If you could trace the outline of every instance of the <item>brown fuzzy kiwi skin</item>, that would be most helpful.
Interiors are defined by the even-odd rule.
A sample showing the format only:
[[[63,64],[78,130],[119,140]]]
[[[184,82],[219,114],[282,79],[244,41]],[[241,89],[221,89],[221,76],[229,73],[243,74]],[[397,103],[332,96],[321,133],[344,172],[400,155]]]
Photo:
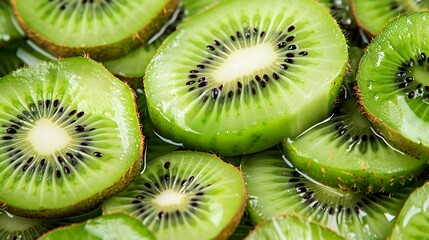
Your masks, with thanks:
[[[146,42],[168,21],[178,5],[179,0],[169,0],[164,6],[162,10],[155,17],[150,20],[149,24],[145,26],[137,32],[117,42],[103,45],[83,47],[72,47],[54,43],[30,28],[24,21],[21,16],[17,13],[16,0],[11,0],[11,4],[19,24],[25,32],[27,36],[31,39],[38,45],[57,58],[63,58],[77,56],[81,56],[85,54],[97,61],[105,61],[117,58],[126,54]]]
[[[97,193],[86,199],[66,207],[59,209],[50,209],[28,210],[16,208],[5,203],[0,199],[0,208],[14,215],[31,218],[48,219],[55,219],[73,217],[93,210],[100,206],[103,200],[122,191],[134,181],[141,173],[143,171],[144,163],[143,153],[145,145],[145,139],[143,135],[143,127],[140,121],[140,118],[136,101],[136,95],[133,89],[129,85],[125,83],[132,96],[135,111],[139,126],[140,144],[140,148],[139,155],[127,172],[119,179],[107,188]]]

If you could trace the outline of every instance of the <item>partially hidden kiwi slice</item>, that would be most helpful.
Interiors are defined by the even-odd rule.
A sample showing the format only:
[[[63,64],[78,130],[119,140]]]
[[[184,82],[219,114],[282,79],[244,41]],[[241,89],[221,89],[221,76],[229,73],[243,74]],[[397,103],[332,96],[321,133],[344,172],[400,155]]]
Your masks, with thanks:
[[[175,142],[182,143],[187,148],[218,153],[225,156],[261,151],[278,143],[286,136],[295,136],[313,124],[329,115],[333,101],[337,96],[347,59],[347,50],[344,37],[336,22],[325,8],[312,0],[295,1],[291,0],[275,0],[268,4],[255,0],[238,0],[236,1],[222,1],[203,13],[192,16],[163,42],[156,55],[148,66],[144,82],[147,97],[149,113],[155,125],[155,130],[162,136]]]
[[[429,226],[429,206],[428,202],[429,188],[429,183],[427,183],[413,191],[405,203],[399,214],[392,232],[390,236],[390,240],[411,239],[428,239],[428,234],[426,230]]]
[[[116,239],[139,240],[156,240],[153,235],[146,227],[142,225],[140,221],[133,217],[123,213],[115,213],[113,214],[100,216],[96,218],[88,220],[84,222],[61,227],[48,232],[41,236],[38,240],[54,240],[73,239],[98,240]]]
[[[10,49],[0,48],[0,77],[7,75],[13,71],[18,69],[19,68],[24,66],[24,62],[17,56],[17,49]]]
[[[50,221],[19,217],[20,216],[14,216],[10,214],[0,210],[0,239],[5,240],[33,240],[51,229],[52,229],[60,225],[56,223],[51,221]]]
[[[297,215],[280,215],[269,219],[259,224],[245,239],[248,240],[259,240],[302,239],[316,239],[325,240],[344,239],[332,230],[322,226],[319,224]]]
[[[366,115],[384,137],[398,149],[421,160],[428,161],[429,157],[429,137],[427,133],[429,126],[429,113],[427,105],[429,101],[429,57],[429,46],[426,41],[429,37],[429,12],[417,12],[402,16],[391,22],[370,44],[363,55],[357,75],[357,89],[360,102]]]
[[[100,63],[81,57],[63,59],[20,69],[0,79],[0,94],[1,98],[0,117],[0,207],[16,215],[45,218],[58,218],[76,215],[96,207],[103,199],[124,189],[142,170],[142,158],[143,142],[133,94],[129,87],[113,76]]]
[[[183,0],[184,12],[185,17],[192,16],[201,12],[203,12],[216,4],[224,0]]]
[[[238,224],[245,208],[246,197],[243,178],[239,170],[215,156],[207,153],[187,151],[177,151],[156,158],[147,163],[147,167],[143,174],[123,192],[106,200],[103,204],[103,212],[108,214],[113,211],[126,211],[139,218],[144,225],[159,239],[226,239],[234,230]]]
[[[410,186],[427,174],[429,170],[429,165],[395,149],[373,129],[366,117],[360,112],[358,102],[354,95],[350,94],[335,108],[332,116],[312,127],[296,138],[283,141],[284,153],[293,165],[321,183],[342,188],[365,192],[391,192],[400,190],[405,186]]]
[[[58,0],[42,1],[12,0],[12,4],[19,23],[30,38],[53,55],[61,57],[79,56],[86,52],[92,59],[103,60],[112,59],[129,52],[140,44],[149,40],[152,35],[156,33],[169,18],[177,5],[178,0],[159,0],[155,1],[145,0],[134,1],[130,0],[121,1],[103,0],[92,1],[94,0],[71,1]]]
[[[331,187],[322,184],[304,174],[301,170],[294,168],[281,154],[277,148],[244,157],[241,166],[248,194],[248,210],[253,221],[258,223],[280,214],[298,214],[333,230],[349,239],[384,239],[388,236],[397,215],[408,194],[409,190],[389,196],[381,193],[368,194],[349,191],[343,191],[339,188]]]
[[[6,0],[1,0],[0,3],[0,46],[8,45],[9,44],[17,41],[23,39],[23,33],[22,35],[15,25],[14,21],[16,21],[15,17],[13,14],[12,8],[10,4],[10,1]]]
[[[429,7],[429,1],[427,0],[359,0],[353,0],[353,13],[360,27],[361,27],[367,32],[372,35],[375,35],[379,33],[385,25],[386,25],[392,20],[403,14],[417,11],[421,11]]]

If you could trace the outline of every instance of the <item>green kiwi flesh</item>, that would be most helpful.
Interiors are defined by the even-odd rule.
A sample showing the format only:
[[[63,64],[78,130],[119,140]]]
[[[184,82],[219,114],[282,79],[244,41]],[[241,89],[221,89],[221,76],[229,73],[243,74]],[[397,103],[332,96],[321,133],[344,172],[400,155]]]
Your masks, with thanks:
[[[427,133],[429,129],[429,114],[427,106],[429,99],[429,64],[427,56],[429,52],[429,46],[426,41],[429,37],[429,12],[417,12],[402,16],[392,21],[367,47],[361,61],[357,76],[357,87],[359,100],[367,117],[375,126],[380,133],[396,148],[421,160],[428,161],[429,157],[429,137]]]
[[[370,0],[353,0],[353,13],[360,27],[361,27],[367,32],[372,35],[378,34],[383,28],[386,25],[392,20],[403,14],[417,11],[421,11],[429,7],[429,0],[376,0],[378,1]]]
[[[223,1],[204,12],[191,17],[163,42],[156,55],[148,66],[144,82],[150,116],[158,133],[164,137],[192,149],[218,153],[224,156],[229,156],[260,151],[281,142],[285,136],[295,136],[318,121],[328,116],[333,102],[338,92],[347,61],[347,50],[344,36],[333,18],[325,8],[311,0],[294,1],[288,0],[275,0],[269,4],[254,0],[239,0],[235,1]]]
[[[227,239],[238,225],[245,208],[246,196],[243,178],[238,169],[224,162],[216,156],[207,153],[188,151],[177,151],[155,158],[147,163],[147,167],[143,174],[123,192],[106,200],[103,204],[103,213],[108,214],[113,211],[124,211],[138,217],[158,239]]]
[[[283,150],[289,161],[296,167],[322,184],[339,187],[343,189],[351,189],[364,192],[391,192],[400,190],[405,186],[411,185],[428,173],[429,168],[427,164],[408,155],[404,154],[393,148],[374,130],[366,118],[359,110],[358,100],[353,96],[348,96],[340,105],[335,108],[332,116],[324,121],[314,126],[294,139],[288,139],[283,142]]]
[[[9,1],[2,0],[1,2],[0,0],[0,46],[8,45],[9,44],[18,40],[19,40],[23,39],[23,36],[15,26],[14,23],[16,20],[13,14],[13,12]]]
[[[203,12],[216,4],[224,0],[183,0],[184,11],[184,15],[187,17],[192,16],[201,12]]]
[[[0,239],[5,240],[31,240],[35,239],[46,232],[60,225],[54,222],[28,218],[26,218],[11,215],[10,214],[0,210]]]
[[[50,231],[38,238],[38,240],[52,240],[75,239],[95,240],[100,239],[112,239],[147,240],[154,240],[156,239],[148,229],[142,225],[140,221],[133,217],[123,213],[115,213],[113,214],[100,216],[96,218],[88,220],[84,222],[61,227]]]
[[[243,157],[241,168],[245,181],[248,194],[248,210],[253,221],[258,223],[280,214],[297,214],[302,216],[338,232],[341,236],[351,239],[386,239],[402,206],[408,193],[398,193],[391,196],[380,193],[368,194],[349,191],[343,191],[339,188],[331,187],[321,184],[307,176],[300,170],[293,167],[281,154],[278,148]]]
[[[133,94],[129,87],[111,74],[100,64],[92,60],[81,57],[75,57],[41,64],[20,69],[0,79],[0,150],[0,207],[13,214],[22,216],[46,218],[60,218],[80,214],[98,206],[103,199],[124,189],[142,170],[142,158],[143,142]]]
[[[292,215],[291,216],[285,215],[280,215],[269,219],[257,225],[255,229],[244,239],[248,240],[279,239],[316,239],[325,240],[344,239],[337,234],[333,231],[316,223],[304,218],[297,215],[296,216]]]
[[[427,239],[428,235],[426,230],[429,226],[429,211],[428,207],[429,183],[427,183],[413,191],[405,203],[399,214],[392,232],[390,236],[390,240],[409,239]]]
[[[73,1],[54,0],[50,1],[40,1],[12,0],[14,11],[19,23],[30,38],[43,48],[57,57],[81,56],[84,52],[94,59],[101,60],[114,59],[136,48],[139,44],[147,42],[162,26],[169,18],[178,4],[178,0],[162,0],[152,1],[148,0],[126,1],[119,1],[105,0],[95,1],[91,0]]]

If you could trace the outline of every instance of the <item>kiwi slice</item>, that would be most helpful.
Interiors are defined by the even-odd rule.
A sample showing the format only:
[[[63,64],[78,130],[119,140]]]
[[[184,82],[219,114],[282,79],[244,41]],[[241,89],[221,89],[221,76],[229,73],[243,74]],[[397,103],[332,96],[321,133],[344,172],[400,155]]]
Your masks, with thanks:
[[[234,230],[238,224],[245,208],[246,197],[243,178],[238,169],[224,162],[216,156],[207,153],[188,151],[178,151],[163,155],[148,162],[145,172],[123,192],[106,200],[103,204],[103,212],[108,214],[113,211],[124,211],[138,217],[142,222],[159,239],[226,239]]]
[[[23,39],[23,34],[20,33],[19,29],[15,26],[14,21],[16,21],[10,4],[10,1],[6,0],[1,0],[0,3],[0,46],[8,45],[9,44],[13,42]]]
[[[278,148],[251,155],[244,156],[241,166],[248,194],[248,210],[253,221],[257,223],[280,214],[298,214],[329,228],[337,232],[344,237],[351,239],[384,239],[388,236],[403,203],[408,195],[406,191],[390,195],[379,193],[367,194],[350,191],[343,191],[339,188],[331,187],[322,184],[304,174],[301,170],[294,168],[288,160],[283,158]]]
[[[216,4],[224,0],[183,0],[184,11],[184,15],[187,16],[192,16],[201,12],[203,12]]]
[[[369,122],[360,111],[358,102],[353,94],[348,94],[346,98],[339,104],[335,108],[332,116],[312,127],[294,139],[288,139],[283,142],[283,150],[289,161],[295,166],[322,184],[339,187],[345,190],[351,189],[366,192],[391,192],[400,190],[405,186],[410,186],[429,172],[429,165],[410,156],[402,153],[392,147],[374,130]]]
[[[31,240],[35,239],[44,233],[58,226],[59,224],[49,221],[27,218],[20,217],[18,216],[14,216],[10,214],[0,210],[0,239],[5,240]]]
[[[38,240],[52,240],[75,239],[95,240],[100,239],[115,239],[150,240],[156,240],[153,235],[146,227],[142,225],[140,221],[133,217],[123,213],[116,213],[109,215],[105,215],[76,224],[60,227],[49,232],[41,236]]]
[[[14,10],[19,23],[30,38],[56,57],[63,57],[78,56],[86,52],[92,59],[103,60],[116,58],[129,52],[140,44],[148,41],[162,26],[170,17],[177,5],[178,0],[159,0],[155,1],[145,0],[126,0],[122,1],[102,0],[84,0],[80,1],[60,0],[41,1],[11,0]]]
[[[333,231],[316,223],[302,217],[298,216],[279,215],[261,223],[245,238],[246,240],[281,239],[319,239],[321,240],[326,239],[330,240],[337,239],[344,239]]]
[[[399,214],[394,227],[392,233],[390,237],[391,240],[404,239],[428,239],[428,234],[426,230],[429,226],[429,211],[428,207],[429,183],[427,183],[419,188],[413,191],[405,203]]]
[[[429,64],[428,59],[429,47],[425,39],[429,39],[429,12],[417,12],[399,17],[390,23],[370,44],[363,55],[357,75],[357,86],[360,102],[366,115],[384,137],[398,149],[421,160],[428,161],[429,157],[429,137],[426,130],[429,126],[429,115],[427,109],[427,105],[429,101]],[[404,36],[407,36],[405,41]]]
[[[255,0],[238,0],[236,1],[223,1],[201,14],[194,15],[165,40],[148,67],[144,82],[150,116],[158,133],[164,137],[192,149],[219,153],[224,156],[229,156],[260,151],[281,142],[285,136],[295,136],[308,127],[327,116],[332,109],[332,103],[337,95],[347,58],[347,51],[344,37],[335,21],[326,9],[313,0],[292,1],[275,0],[268,4]]]
[[[372,35],[378,34],[386,24],[387,24],[392,20],[403,14],[417,11],[421,11],[429,7],[429,0],[376,0],[378,1],[370,0],[353,0],[353,13],[360,27],[361,27],[367,32]]]
[[[123,83],[112,75],[100,64],[92,60],[80,57],[49,62],[21,69],[0,79],[0,94],[2,103],[0,107],[0,198],[0,206],[15,215],[45,218],[59,218],[80,214],[98,206],[103,199],[124,189],[141,172],[143,142],[132,91]]]
[[[149,117],[147,109],[146,98],[144,94],[143,89],[139,88],[136,91],[136,101],[140,115],[140,119],[143,127],[143,134],[145,138],[145,151],[144,155],[147,162],[157,157],[174,151],[180,148],[180,146],[169,143],[162,139],[155,133],[153,129],[153,125]]]

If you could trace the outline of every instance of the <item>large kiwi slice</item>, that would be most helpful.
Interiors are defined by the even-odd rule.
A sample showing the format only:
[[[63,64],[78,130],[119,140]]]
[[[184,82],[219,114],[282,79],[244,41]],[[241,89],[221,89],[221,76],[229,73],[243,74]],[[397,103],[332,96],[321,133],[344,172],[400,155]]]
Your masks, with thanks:
[[[429,7],[429,1],[427,0],[360,0],[352,0],[353,12],[358,23],[365,31],[372,35],[375,35],[379,33],[385,25],[389,23],[390,21],[403,14],[417,11],[421,11]]]
[[[390,237],[391,240],[410,239],[428,239],[428,234],[427,230],[429,226],[429,206],[428,202],[429,188],[429,183],[426,183],[421,187],[412,192],[400,212],[394,226],[392,233]]]
[[[87,221],[58,228],[48,232],[40,237],[39,240],[55,240],[74,239],[97,240],[117,239],[138,240],[156,240],[153,235],[146,227],[142,225],[140,221],[133,217],[123,213],[113,213],[115,214],[101,216]]]
[[[327,239],[325,240],[344,239],[333,231],[314,222],[308,220],[308,219],[298,216],[279,215],[263,222],[258,225],[245,239],[248,240],[265,240],[274,239],[278,240],[285,239],[321,239],[319,240]]]
[[[329,115],[333,101],[337,95],[347,58],[347,51],[344,37],[336,22],[325,8],[313,0],[275,0],[267,4],[257,0],[239,0],[235,1],[223,1],[201,14],[194,15],[166,39],[149,65],[144,82],[148,103],[149,113],[159,134],[176,142],[183,143],[185,147],[200,150],[217,152],[223,155],[235,155],[260,151],[279,143],[286,136],[295,136],[306,128]]]
[[[238,169],[224,162],[216,156],[206,153],[187,151],[179,151],[163,155],[148,162],[145,172],[123,192],[109,199],[103,203],[104,214],[119,210],[128,212],[138,217],[154,234],[159,239],[226,239],[234,230],[244,212],[246,197],[243,178]]]
[[[24,0],[12,0],[15,13],[20,24],[30,38],[49,52],[58,57],[66,57],[87,54],[92,58],[99,60],[116,58],[130,51],[142,42],[145,42],[162,27],[177,6],[178,0],[127,0],[123,1],[101,0],[94,1],[90,0],[75,1],[67,0],[34,1]]]
[[[143,142],[132,91],[123,83],[112,75],[100,64],[85,58],[77,57],[42,64],[22,69],[0,79],[0,127],[0,206],[16,215],[46,218],[56,218],[75,215],[95,207],[106,197],[122,190],[140,173],[142,166],[142,146]]]
[[[429,54],[429,46],[426,41],[429,37],[429,12],[416,12],[398,18],[385,27],[383,31],[373,40],[366,50],[361,61],[357,76],[357,83],[361,105],[369,119],[384,136],[390,142],[400,150],[422,160],[429,161],[429,137],[427,133],[429,126],[429,112],[427,106],[429,102],[429,64],[427,54]]]
[[[366,192],[392,192],[411,185],[428,172],[429,166],[423,162],[400,152],[388,144],[372,127],[364,115],[360,112],[358,101],[354,96],[349,94],[334,110],[334,114],[329,118],[313,127],[296,138],[283,141],[284,153],[293,165],[321,183],[342,188]]]
[[[0,210],[0,239],[5,240],[33,240],[51,229],[55,228],[60,225],[54,222],[35,219],[19,217],[20,216],[14,216]]]
[[[243,157],[241,166],[248,193],[248,209],[254,222],[260,222],[281,214],[298,214],[334,230],[344,237],[351,239],[384,239],[388,236],[397,215],[407,195],[406,193],[398,193],[391,196],[380,193],[372,194],[367,194],[350,191],[344,191],[340,189],[323,185],[305,175],[299,169],[295,169],[287,160],[282,158],[281,153],[275,149]]]

